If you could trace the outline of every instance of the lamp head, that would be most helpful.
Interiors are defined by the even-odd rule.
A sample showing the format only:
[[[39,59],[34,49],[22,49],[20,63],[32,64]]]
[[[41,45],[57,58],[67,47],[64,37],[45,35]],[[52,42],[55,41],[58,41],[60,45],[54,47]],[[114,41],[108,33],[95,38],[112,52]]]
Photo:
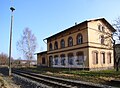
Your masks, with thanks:
[[[10,9],[12,12],[16,9],[12,7]]]

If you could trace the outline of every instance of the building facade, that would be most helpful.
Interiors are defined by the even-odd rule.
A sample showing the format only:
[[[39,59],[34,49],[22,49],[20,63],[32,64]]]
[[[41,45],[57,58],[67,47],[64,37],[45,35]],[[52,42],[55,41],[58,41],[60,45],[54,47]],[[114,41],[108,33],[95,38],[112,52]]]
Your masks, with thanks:
[[[92,70],[101,69],[105,69],[112,68],[114,65],[113,50],[111,37],[107,37],[113,34],[112,33],[116,30],[103,18],[99,18],[101,19],[96,19],[85,21],[79,24],[75,24],[75,25],[67,29],[49,37],[43,40],[47,40],[47,51],[43,52],[37,53],[37,59],[38,63],[36,63],[40,66],[54,67],[63,68],[75,68]]]

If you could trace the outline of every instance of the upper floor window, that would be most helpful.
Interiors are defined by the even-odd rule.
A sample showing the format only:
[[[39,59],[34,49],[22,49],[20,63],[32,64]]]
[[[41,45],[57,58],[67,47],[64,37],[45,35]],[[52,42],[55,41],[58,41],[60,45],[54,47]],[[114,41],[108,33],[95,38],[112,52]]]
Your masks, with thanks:
[[[58,49],[58,43],[59,42],[55,41],[54,48],[55,50]]]
[[[65,48],[65,42],[63,38],[61,41],[61,48]]]
[[[74,38],[70,37],[68,39],[68,46],[73,46],[73,39]]]
[[[82,34],[78,34],[77,37],[77,44],[81,44],[83,41],[83,39]]]
[[[49,50],[52,50],[52,43],[50,43],[49,46]]]
[[[100,43],[103,44],[104,44],[104,36],[102,34],[100,37]]]
[[[104,32],[105,31],[105,27],[100,24],[98,26],[98,30],[102,32]]]

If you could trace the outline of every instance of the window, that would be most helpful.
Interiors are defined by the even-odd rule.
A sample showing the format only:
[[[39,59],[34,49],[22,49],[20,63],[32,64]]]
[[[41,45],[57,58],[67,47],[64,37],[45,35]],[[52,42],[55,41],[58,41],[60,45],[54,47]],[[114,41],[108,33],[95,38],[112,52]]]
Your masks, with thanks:
[[[61,48],[65,48],[65,42],[63,38],[61,41]]]
[[[42,64],[45,64],[45,57],[42,57]]]
[[[77,37],[77,44],[81,44],[83,41],[82,35],[80,34],[78,34]]]
[[[102,63],[105,64],[105,53],[103,51],[101,54]]]
[[[105,32],[105,28],[106,27],[102,26],[102,32]]]
[[[58,43],[59,42],[55,41],[54,48],[55,50],[58,49]]]
[[[73,65],[73,53],[69,53],[68,56],[68,63],[69,65]]]
[[[105,31],[105,27],[100,24],[98,26],[98,30],[102,32],[104,32]]]
[[[58,55],[54,56],[54,65],[58,65],[58,56],[56,56]]]
[[[93,51],[93,64],[98,64],[98,51]]]
[[[104,44],[104,36],[102,34],[100,37],[100,43],[103,44]]]
[[[107,61],[109,65],[111,62],[111,54],[110,51],[107,55]]]
[[[98,30],[101,31],[101,25],[98,25]]]
[[[84,60],[84,56],[83,52],[77,52],[76,56],[77,54],[77,60],[76,58],[77,65],[83,65]]]
[[[68,39],[68,46],[73,46],[73,39],[74,38],[70,37]]]
[[[65,65],[65,55],[63,53],[61,56],[61,65]]]
[[[53,57],[51,56],[49,56],[49,66],[52,67],[53,63]]]
[[[50,42],[49,47],[50,52],[52,49],[52,44]]]

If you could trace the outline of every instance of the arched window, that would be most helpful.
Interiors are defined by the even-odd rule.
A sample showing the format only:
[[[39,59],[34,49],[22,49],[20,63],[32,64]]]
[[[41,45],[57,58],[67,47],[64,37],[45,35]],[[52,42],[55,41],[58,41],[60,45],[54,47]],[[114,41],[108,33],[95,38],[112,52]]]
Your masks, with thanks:
[[[55,55],[54,58],[54,65],[58,65],[58,55]]]
[[[49,46],[49,50],[52,50],[52,43],[50,43]]]
[[[58,49],[58,42],[56,41],[55,40],[54,47],[55,50]]]
[[[45,62],[45,57],[42,57],[42,64],[45,64],[46,60]]]
[[[101,25],[99,23],[98,28],[98,30],[101,31]]]
[[[65,42],[63,38],[61,41],[61,48],[65,48]]]
[[[74,58],[73,53],[69,53],[68,56],[68,63],[69,65],[73,65],[73,60]]]
[[[53,57],[51,56],[49,56],[49,67],[52,67],[53,63]]]
[[[61,65],[65,65],[65,54],[63,54],[59,57],[61,57]]]
[[[76,53],[77,59],[76,58],[77,65],[83,65],[84,59],[84,53],[80,51],[81,52],[78,52]]]
[[[68,39],[68,46],[73,46],[73,39],[74,38],[70,37]]]
[[[98,26],[98,30],[102,32],[105,32],[105,27],[103,25],[99,24]]]
[[[100,43],[103,44],[104,44],[104,36],[102,34],[100,37]]]
[[[78,45],[83,43],[83,39],[82,34],[78,34],[77,37],[77,43]]]

